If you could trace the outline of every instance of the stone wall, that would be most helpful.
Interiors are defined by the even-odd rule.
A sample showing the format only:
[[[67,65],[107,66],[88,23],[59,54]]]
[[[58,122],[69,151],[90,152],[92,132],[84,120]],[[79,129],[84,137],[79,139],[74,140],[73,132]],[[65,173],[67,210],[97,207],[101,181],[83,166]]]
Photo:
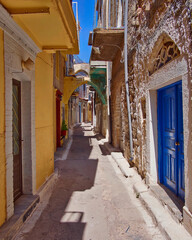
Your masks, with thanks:
[[[184,155],[185,195],[183,211],[183,224],[192,235],[192,160],[192,135],[192,91],[191,87],[192,79],[192,0],[172,0],[168,1],[162,0],[129,0],[128,26],[128,78],[130,101],[133,144],[133,161],[130,160],[128,116],[127,112],[126,95],[124,79],[124,64],[120,63],[121,55],[120,50],[114,61],[112,66],[111,95],[112,140],[113,146],[121,149],[126,159],[137,168],[139,173],[145,180],[148,185],[163,182],[160,176],[162,168],[158,157],[159,151],[158,147],[160,130],[158,128],[158,98],[157,90],[182,80],[183,118],[184,146]]]
[[[103,104],[99,103],[96,103],[95,107],[96,111],[96,125],[94,129],[95,132],[97,133],[101,133],[101,128],[102,114],[101,105]]]
[[[101,132],[104,137],[106,137],[107,122],[107,105],[103,105],[103,103],[101,107],[102,107],[102,117],[101,128]]]
[[[124,155],[128,160],[130,156],[129,143],[129,138],[128,117],[126,95],[124,76],[124,64],[120,62],[121,56],[120,52],[119,52],[113,64],[112,72],[111,89],[111,109],[112,127],[111,125],[112,133],[112,143],[114,147],[119,148],[124,152]]]
[[[105,105],[100,102],[98,102],[95,107],[96,109],[96,125],[94,129],[95,132],[98,133],[102,134],[105,138],[106,136],[106,130],[108,125],[107,118],[107,105]]]
[[[164,71],[166,65],[174,61],[179,57],[184,57],[187,63],[188,69],[188,88],[191,89],[190,82],[192,69],[191,60],[191,31],[189,22],[190,14],[189,1],[182,0],[178,1],[146,1],[142,0],[136,1],[133,0],[129,2],[128,41],[128,45],[129,55],[128,53],[129,80],[132,126],[133,136],[134,158],[133,162],[142,176],[146,176],[146,173],[150,171],[150,167],[149,156],[147,150],[147,124],[146,120],[147,114],[147,96],[149,91],[147,87],[153,77],[153,71]],[[125,88],[124,79],[124,64],[120,64],[120,52],[113,63],[113,70],[111,88],[112,142],[114,146],[119,148],[123,151],[126,158],[130,159],[129,140],[129,135]],[[170,56],[174,47],[178,48],[177,55],[171,57],[171,59],[164,59],[160,65],[156,58],[161,48],[169,41],[175,44],[170,51]]]

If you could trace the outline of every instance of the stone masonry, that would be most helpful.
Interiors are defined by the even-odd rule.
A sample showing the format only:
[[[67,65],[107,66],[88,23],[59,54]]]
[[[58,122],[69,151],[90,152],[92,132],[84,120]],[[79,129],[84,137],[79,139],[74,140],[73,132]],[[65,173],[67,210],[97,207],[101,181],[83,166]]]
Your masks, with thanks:
[[[183,110],[184,140],[185,144],[184,148],[185,162],[185,196],[184,221],[188,230],[192,232],[192,227],[188,218],[192,218],[192,199],[189,197],[192,192],[192,175],[190,172],[192,168],[191,155],[191,99],[192,62],[191,7],[191,1],[184,0],[174,1],[156,0],[154,1],[138,0],[139,1],[129,0],[128,27],[128,75],[133,139],[133,161],[129,162],[137,167],[138,171],[148,182],[152,181],[158,183],[157,146],[157,89],[164,87],[182,79],[183,97]],[[129,139],[129,134],[124,76],[124,64],[120,62],[121,58],[120,50],[113,63],[111,86],[111,106],[112,128],[112,142],[114,146],[121,149],[128,162],[130,158]]]
[[[134,162],[140,172],[145,176],[147,170],[146,149],[146,86],[151,78],[151,67],[158,52],[162,46],[162,42],[173,41],[178,48],[181,56],[185,55],[189,71],[188,74],[189,79],[191,75],[191,54],[187,54],[191,48],[191,41],[189,25],[189,10],[188,1],[152,1],[150,5],[150,11],[146,10],[147,3],[148,1],[135,1],[130,1],[129,12],[129,19],[131,19],[128,23],[128,44],[129,54],[128,58],[129,66],[129,81],[131,108],[133,134],[134,154]],[[127,117],[126,98],[125,94],[124,73],[124,64],[120,63],[120,54],[118,55],[113,63],[113,73],[111,90],[112,94],[112,133],[113,145],[124,151],[125,157],[129,159],[129,145],[126,143],[129,137]],[[170,61],[174,61],[173,57]],[[134,21],[137,20],[137,25]]]

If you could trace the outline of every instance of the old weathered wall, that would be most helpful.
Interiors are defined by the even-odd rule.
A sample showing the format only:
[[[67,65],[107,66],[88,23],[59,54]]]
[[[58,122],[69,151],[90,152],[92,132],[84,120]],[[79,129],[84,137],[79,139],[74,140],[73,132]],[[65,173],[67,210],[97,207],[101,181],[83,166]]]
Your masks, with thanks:
[[[124,66],[121,62],[120,64],[120,59],[118,56],[113,64],[112,72],[111,89],[111,107],[112,127],[112,142],[114,146],[115,147],[119,148],[120,147],[121,131],[121,123],[122,125],[121,118],[121,94],[122,86],[124,86]]]
[[[114,62],[113,63],[112,73],[111,88],[111,107],[112,127],[111,125],[112,133],[112,143],[115,147],[120,148],[123,152],[125,156],[128,160],[130,151],[129,148],[129,138],[128,117],[126,95],[124,76],[124,63],[120,63],[121,57],[121,53],[119,52]]]
[[[146,85],[151,81],[152,77],[151,75],[154,71],[155,70],[160,71],[164,71],[164,68],[159,65],[154,68],[155,62],[155,58],[163,44],[164,44],[168,41],[173,41],[180,51],[180,56],[185,56],[188,63],[189,73],[190,75],[190,55],[186,54],[191,50],[190,43],[190,37],[188,16],[188,8],[187,1],[173,1],[167,5],[167,1],[162,1],[158,4],[156,0],[152,5],[151,3],[150,11],[144,11],[144,4],[140,4],[141,12],[139,16],[139,26],[129,25],[129,31],[132,37],[128,43],[130,51],[129,62],[129,68],[131,99],[132,125],[133,127],[134,154],[134,158],[138,168],[145,174],[150,167],[146,157],[147,155],[146,150],[147,142],[145,138],[146,134],[146,100],[147,96]],[[163,63],[163,56],[160,56],[159,61]],[[151,68],[153,68],[151,74],[148,72],[151,72]]]
[[[101,134],[105,137],[106,137],[106,130],[108,127],[107,109],[107,104],[102,104],[100,98],[99,100],[98,94],[96,98],[96,103],[95,107],[96,111],[96,125],[94,129],[96,133],[100,133]]]
[[[149,11],[144,11],[145,1],[139,1],[139,8],[135,9],[137,12],[138,25],[129,24],[128,32],[130,33],[131,37],[128,42],[129,56],[129,72],[130,80],[131,102],[132,123],[133,131],[134,161],[139,171],[143,176],[152,177],[152,181],[159,181],[157,169],[159,169],[158,162],[157,111],[157,96],[156,90],[179,80],[182,80],[183,94],[183,116],[184,138],[185,172],[185,197],[184,220],[185,225],[192,234],[192,227],[190,223],[192,208],[192,201],[191,197],[192,191],[192,176],[191,172],[192,168],[191,135],[191,91],[192,65],[191,30],[189,1],[181,0],[177,1],[152,1]],[[129,4],[133,4],[136,1],[133,1]],[[135,20],[135,15],[131,20]]]
[[[55,153],[57,148],[57,144],[56,129],[56,90],[53,86],[53,131],[54,145],[54,151]]]
[[[102,103],[102,119],[101,128],[101,132],[104,137],[106,137],[107,122],[107,104],[103,105]]]
[[[5,85],[4,66],[4,34],[2,30],[0,28],[0,154],[0,197],[0,214],[0,226],[3,224],[6,218],[6,170],[5,151]]]
[[[94,129],[96,133],[101,133],[101,128],[102,114],[101,105],[103,104],[99,103],[96,103],[95,107],[96,113],[96,125]]]
[[[161,169],[159,165],[158,150],[158,117],[157,90],[176,82],[182,80],[183,116],[184,141],[185,181],[185,195],[183,212],[184,226],[192,233],[192,173],[192,150],[192,116],[191,84],[192,78],[192,22],[191,18],[192,14],[192,2],[189,0],[172,0],[168,1],[162,0],[146,1],[148,0],[129,0],[128,29],[128,77],[132,126],[133,148],[133,159],[131,163],[137,167],[138,171],[145,179],[147,184],[153,183],[157,183],[161,180],[159,176]],[[114,146],[120,148],[128,161],[130,158],[128,118],[127,113],[125,83],[124,82],[124,67],[120,60],[120,51],[113,63],[113,67],[111,85],[111,106],[112,128],[112,142]]]
[[[133,162],[143,176],[145,176],[147,171],[150,171],[149,157],[147,152],[146,125],[146,102],[148,91],[147,86],[150,81],[151,77],[149,73],[156,57],[163,43],[170,40],[174,42],[180,51],[180,55],[185,57],[188,63],[189,75],[189,80],[191,77],[191,57],[189,53],[191,41],[190,35],[188,1],[183,0],[179,1],[156,1],[151,2],[150,9],[145,9],[146,5],[146,1],[140,1],[136,2],[132,0],[129,3],[128,41],[129,85],[130,91],[131,113],[133,137],[134,157]],[[111,89],[112,140],[114,146],[119,148],[123,151],[126,158],[129,159],[129,133],[127,116],[126,97],[125,93],[124,74],[123,64],[120,63],[120,56],[117,56],[113,64],[113,72]],[[159,71],[163,71],[163,67],[158,70]]]

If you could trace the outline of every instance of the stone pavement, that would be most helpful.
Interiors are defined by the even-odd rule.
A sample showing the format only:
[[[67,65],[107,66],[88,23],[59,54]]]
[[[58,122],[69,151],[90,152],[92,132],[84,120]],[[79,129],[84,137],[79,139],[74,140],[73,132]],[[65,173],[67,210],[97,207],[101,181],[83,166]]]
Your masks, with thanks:
[[[20,231],[14,239],[29,240],[122,240],[126,239],[135,240],[157,240],[164,239],[153,223],[152,219],[145,210],[133,191],[133,187],[123,175],[98,136],[94,135],[89,124],[74,127],[73,141],[66,160],[57,160],[55,163],[58,174],[58,177],[52,190],[47,191],[44,195],[43,199],[32,215],[23,226]]]

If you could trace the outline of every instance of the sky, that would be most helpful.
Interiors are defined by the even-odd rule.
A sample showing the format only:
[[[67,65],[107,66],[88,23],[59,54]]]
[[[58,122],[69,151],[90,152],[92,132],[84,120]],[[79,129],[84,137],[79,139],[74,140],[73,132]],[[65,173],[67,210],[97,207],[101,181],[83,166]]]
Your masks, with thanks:
[[[78,55],[84,62],[89,63],[89,61],[91,50],[91,46],[88,46],[88,44],[89,32],[93,30],[94,16],[94,10],[95,0],[73,0],[73,2],[78,2],[78,11],[79,23],[81,28],[80,33],[80,54]]]

